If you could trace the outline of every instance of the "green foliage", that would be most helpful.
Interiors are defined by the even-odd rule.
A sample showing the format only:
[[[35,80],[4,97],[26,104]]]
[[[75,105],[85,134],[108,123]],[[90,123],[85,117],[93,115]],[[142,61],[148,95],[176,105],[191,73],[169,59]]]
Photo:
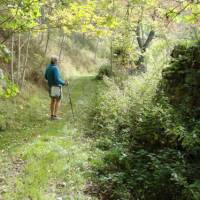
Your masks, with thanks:
[[[168,98],[157,92],[160,77],[159,72],[153,72],[142,77],[135,77],[123,82],[123,85],[119,87],[113,81],[105,80],[108,88],[97,99],[90,117],[90,122],[91,126],[90,135],[94,135],[98,138],[96,146],[102,152],[99,158],[102,162],[95,161],[93,166],[98,176],[94,176],[93,181],[100,186],[99,195],[105,199],[137,199],[150,200],[155,199],[166,200],[170,199],[174,200],[178,199],[182,200],[191,199],[196,200],[200,196],[198,181],[200,176],[199,169],[199,126],[197,121],[189,124],[185,121],[185,116],[169,103]]]
[[[115,70],[117,70],[117,66],[121,66],[122,69],[134,68],[134,61],[137,57],[135,50],[135,48],[133,44],[132,45],[130,41],[130,36],[128,41],[126,38],[123,42],[119,40],[121,39],[120,38],[116,38],[113,47],[113,53],[114,63],[116,66]],[[122,39],[123,41],[123,38]]]
[[[17,85],[13,83],[8,79],[4,79],[6,80],[3,80],[5,85],[4,88],[1,84],[0,87],[0,98],[8,98],[16,96],[19,92],[19,88],[18,85]]]
[[[38,19],[41,15],[40,9],[44,2],[45,1],[29,1],[31,0],[17,1],[15,0],[10,2],[6,1],[0,3],[1,9],[3,7],[2,12],[0,17],[1,25],[0,25],[3,30],[25,31],[31,29],[36,26],[38,25]]]
[[[111,77],[113,73],[112,70],[111,66],[109,65],[111,64],[105,64],[101,65],[99,69],[98,74],[96,77],[97,79],[102,80],[104,76]]]
[[[200,46],[198,43],[188,47],[184,45],[182,46],[180,45],[175,47],[172,53],[172,59],[170,67],[166,68],[163,73],[163,81],[162,86],[171,103],[179,110],[176,111],[186,114],[188,118],[192,117],[199,118],[200,110],[200,105],[198,100],[199,98],[199,89],[200,85],[199,76],[200,72],[199,68],[200,64],[200,60],[199,56],[200,52]]]
[[[187,24],[191,24],[194,25],[198,24],[199,20],[199,17],[200,5],[198,0],[196,0],[189,2],[185,0],[181,3],[182,10],[183,9],[181,13],[180,10],[176,9],[173,10],[170,14],[173,19],[178,22],[183,22]]]
[[[142,149],[129,154],[123,151],[120,146],[116,146],[105,153],[104,158],[104,166],[99,171],[99,166],[97,165],[94,166],[98,171],[100,186],[103,191],[101,195],[105,195],[108,199],[124,199],[126,195],[126,199],[134,199],[136,198],[148,200],[155,199],[176,199],[177,196],[181,196],[185,188],[186,182],[186,177],[184,177],[186,169],[183,157],[179,151],[168,149],[160,150],[159,152],[153,153],[147,151]],[[112,190],[109,190],[111,186]]]
[[[199,97],[199,89],[200,85],[199,80],[199,74],[200,58],[199,60],[200,48],[199,43],[195,44],[188,46],[184,45],[180,45],[176,46],[172,52],[171,57],[172,55],[172,60],[169,67],[163,71],[163,79],[161,82],[160,88],[164,94],[168,97],[169,101],[173,106],[174,110],[181,115],[187,131],[183,134],[181,136],[184,148],[186,148],[187,152],[195,157],[196,157],[200,150],[199,146],[200,142],[199,121],[200,106],[198,101]]]
[[[183,140],[183,144],[184,146],[190,154],[197,155],[200,151],[200,123],[199,121],[195,121],[192,123],[188,124],[189,126],[189,130],[190,134],[184,134]]]
[[[119,25],[118,20],[117,18],[113,16],[106,12],[107,8],[105,5],[107,5],[112,4],[108,1],[100,2],[96,2],[90,0],[86,2],[71,2],[66,6],[58,6],[54,13],[48,17],[52,25],[54,25],[58,27],[63,27],[64,32],[69,34],[73,32],[76,32],[87,33],[91,35],[103,36],[108,35],[110,34],[110,30],[113,29]]]

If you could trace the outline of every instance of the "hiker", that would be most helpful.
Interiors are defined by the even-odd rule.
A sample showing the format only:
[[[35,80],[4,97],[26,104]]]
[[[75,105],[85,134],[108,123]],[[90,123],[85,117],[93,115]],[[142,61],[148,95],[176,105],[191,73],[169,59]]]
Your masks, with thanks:
[[[60,106],[61,102],[62,94],[62,86],[64,86],[68,84],[68,82],[63,80],[61,77],[61,74],[58,65],[58,58],[57,56],[53,56],[52,55],[50,64],[47,67],[45,73],[45,78],[48,82],[49,90],[49,94],[51,98],[50,110],[51,112],[51,119],[54,120],[60,119],[57,114],[58,114],[58,110]]]

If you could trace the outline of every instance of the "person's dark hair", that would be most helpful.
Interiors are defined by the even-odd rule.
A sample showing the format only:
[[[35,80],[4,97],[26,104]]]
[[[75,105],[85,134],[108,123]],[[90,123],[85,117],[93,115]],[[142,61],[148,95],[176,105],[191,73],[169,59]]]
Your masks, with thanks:
[[[51,59],[51,64],[57,64],[58,60],[58,57],[56,56],[52,56]]]

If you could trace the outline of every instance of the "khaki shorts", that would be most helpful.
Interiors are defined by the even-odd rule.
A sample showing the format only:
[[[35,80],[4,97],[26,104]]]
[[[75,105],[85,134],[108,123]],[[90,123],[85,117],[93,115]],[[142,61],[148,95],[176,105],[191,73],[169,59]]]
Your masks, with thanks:
[[[60,86],[51,86],[49,89],[49,95],[52,99],[53,98],[61,99],[63,95],[62,91],[62,87]]]

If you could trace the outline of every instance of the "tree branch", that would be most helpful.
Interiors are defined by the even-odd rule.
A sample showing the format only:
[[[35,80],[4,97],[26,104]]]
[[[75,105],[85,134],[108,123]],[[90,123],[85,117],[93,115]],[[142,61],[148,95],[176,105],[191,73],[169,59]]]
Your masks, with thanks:
[[[17,9],[14,16],[11,16],[6,19],[2,22],[1,21],[0,26],[9,21],[13,19],[17,16],[21,2],[23,1],[21,0],[20,0],[17,6]]]
[[[150,43],[153,39],[155,35],[155,31],[153,30],[151,30],[145,43],[143,46],[143,50],[145,51],[147,47],[148,49],[148,47]]]
[[[136,28],[136,36],[138,44],[141,50],[143,48],[143,44],[141,36],[141,29],[139,21]]]
[[[189,3],[185,5],[182,9],[179,10],[176,14],[167,24],[168,27],[170,23],[178,16],[186,9],[193,3],[191,2],[189,2]],[[168,20],[169,18],[169,13],[174,11],[176,8],[177,7],[174,8],[166,13],[166,15],[165,15]]]

